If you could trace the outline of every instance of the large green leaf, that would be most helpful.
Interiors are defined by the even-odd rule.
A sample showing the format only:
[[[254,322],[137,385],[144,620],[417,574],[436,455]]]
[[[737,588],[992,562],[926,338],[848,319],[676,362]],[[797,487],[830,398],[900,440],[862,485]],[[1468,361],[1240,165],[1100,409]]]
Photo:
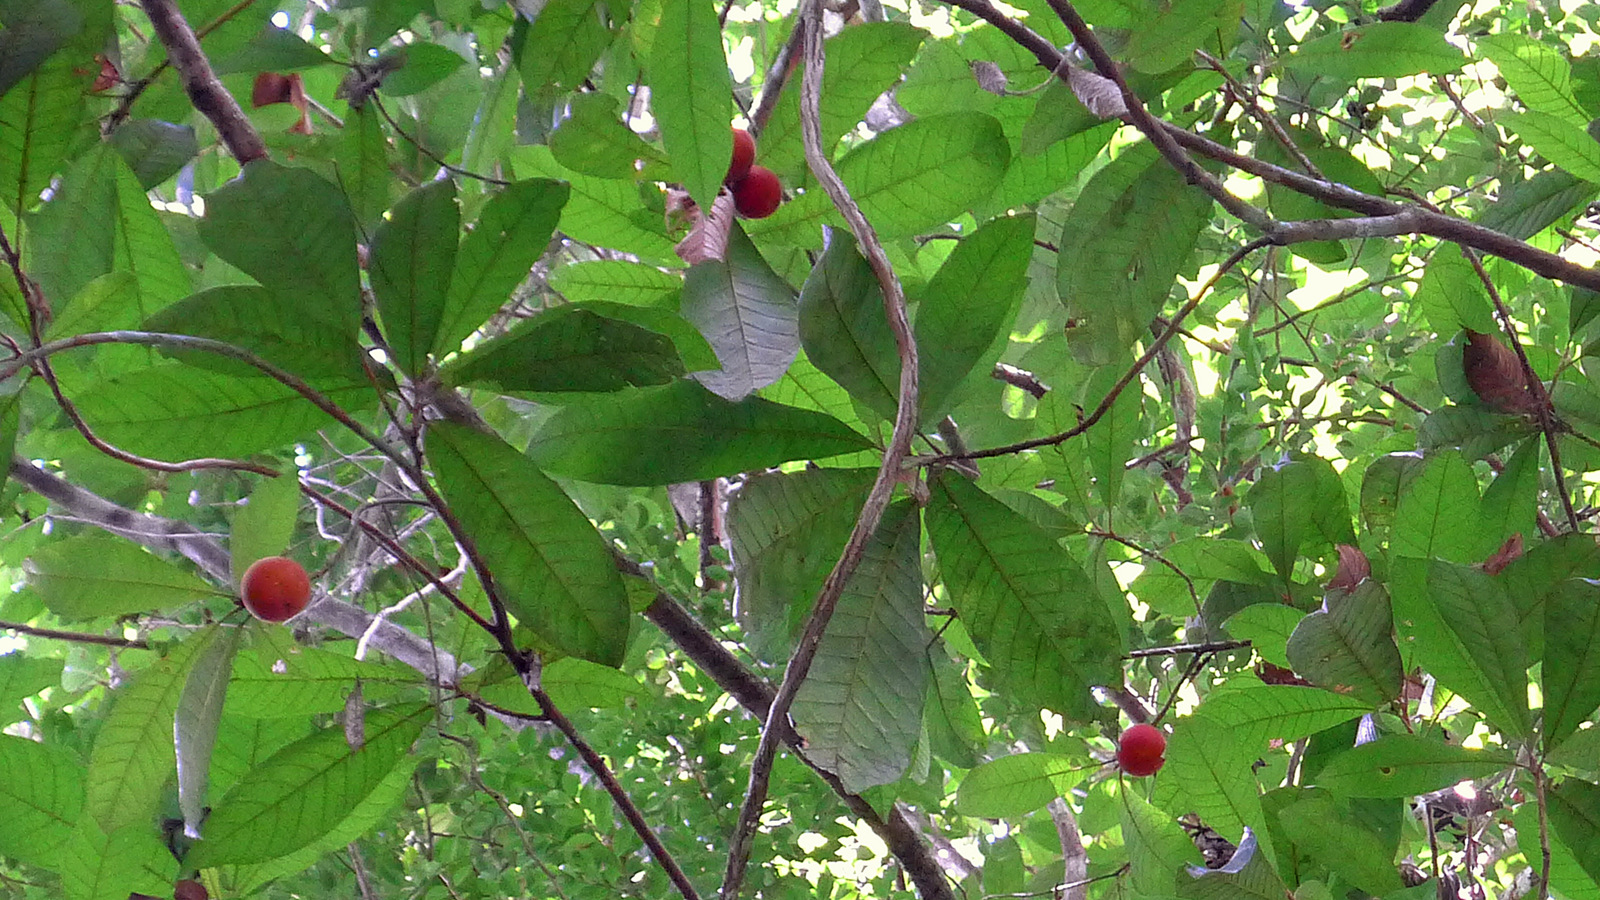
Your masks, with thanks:
[[[1227,728],[1233,736],[1231,740],[1248,753],[1261,753],[1271,741],[1293,742],[1325,730],[1369,712],[1373,708],[1371,703],[1331,691],[1290,685],[1247,684],[1212,693],[1202,704],[1200,712],[1206,719]]]
[[[1600,144],[1579,124],[1575,124],[1562,117],[1536,110],[1521,112],[1503,112],[1496,117],[1496,122],[1515,134],[1547,159],[1581,179],[1591,182],[1600,182]]]
[[[1563,119],[1580,128],[1587,126],[1590,117],[1572,94],[1572,68],[1564,56],[1556,47],[1513,32],[1504,32],[1498,34],[1479,36],[1474,42],[1478,50],[1494,64],[1501,75],[1527,107]]]
[[[664,385],[684,373],[684,366],[670,338],[647,329],[573,306],[552,308],[511,328],[507,333],[458,357],[442,374],[447,383],[458,385],[487,383],[506,391],[616,391],[628,386]]]
[[[1246,826],[1261,834],[1263,817],[1259,793],[1251,767],[1260,752],[1257,746],[1237,740],[1231,728],[1205,715],[1184,718],[1174,729],[1165,754],[1165,762],[1156,779],[1151,801],[1166,810],[1180,809],[1199,815],[1204,822],[1230,841],[1239,842]]]
[[[459,218],[454,181],[444,179],[422,186],[396,205],[372,237],[369,267],[372,288],[383,323],[387,344],[402,369],[411,374],[421,373],[438,333],[450,289],[457,248]]]
[[[0,819],[0,854],[33,865],[49,867],[55,863],[55,853],[71,836],[84,802],[85,769],[81,761],[67,749],[11,735],[0,736],[0,798],[5,804],[7,815]]]
[[[1501,751],[1474,750],[1444,743],[1439,738],[1396,733],[1347,750],[1335,757],[1316,777],[1316,783],[1339,795],[1349,797],[1396,798],[1423,794],[1476,778],[1485,778],[1513,765],[1512,755]]]
[[[997,218],[964,238],[921,293],[916,315],[915,332],[919,354],[919,404],[923,421],[937,420],[949,408],[958,385],[983,362],[991,363],[1003,346],[995,346],[1007,336],[1026,286],[1026,273],[1032,256],[1036,218],[1030,214]]]
[[[51,543],[36,550],[26,564],[30,584],[53,613],[64,620],[74,621],[169,609],[213,596],[218,592],[200,578],[129,541],[95,531]]]
[[[830,229],[826,249],[802,287],[799,305],[800,340],[809,360],[841,385],[858,401],[887,419],[894,419],[898,401],[900,366],[894,337],[887,321],[882,290],[867,261],[862,257],[852,236],[843,229]]]
[[[438,424],[428,430],[428,454],[442,493],[491,574],[500,597],[510,611],[552,647],[564,653],[610,665],[619,665],[626,647],[630,623],[630,608],[607,544],[576,505],[524,455],[497,438],[459,425]]]
[[[654,305],[683,286],[683,277],[645,264],[620,260],[595,260],[568,264],[551,271],[550,286],[571,301],[599,300],[643,306]]]
[[[1172,896],[1179,875],[1189,866],[1201,864],[1201,856],[1193,841],[1174,818],[1151,804],[1137,793],[1129,791],[1121,794],[1121,824],[1123,837],[1128,853],[1131,885],[1140,897]]]
[[[587,77],[596,62],[613,40],[614,34],[610,17],[617,6],[597,0],[553,0],[541,7],[531,26],[518,20],[518,38],[513,44],[518,67],[528,94],[536,94],[552,88],[576,89]]]
[[[733,144],[730,126],[730,80],[715,3],[710,0],[663,0],[661,17],[648,66],[653,110],[674,171],[701,208],[710,209],[728,171]]]
[[[13,4],[4,17],[4,29],[0,31],[0,98],[54,54],[74,40],[84,28],[84,13],[68,0],[37,0],[30,4]]]
[[[348,745],[344,728],[327,728],[281,750],[234,785],[214,807],[205,825],[205,839],[192,848],[185,863],[198,867],[261,862],[287,856],[328,835],[355,808],[378,788],[396,769],[415,766],[410,748],[434,713],[429,704],[368,713],[364,722],[365,742],[358,750]]]
[[[1546,747],[1554,747],[1571,734],[1600,707],[1600,587],[1588,579],[1569,579],[1547,596],[1544,613],[1544,662],[1542,668],[1542,685],[1544,698],[1543,737]]]
[[[1246,496],[1246,504],[1251,508],[1257,534],[1264,550],[1285,582],[1291,579],[1296,561],[1304,551],[1337,543],[1355,543],[1355,538],[1341,481],[1329,462],[1317,457],[1303,457],[1264,471]]]
[[[1119,499],[1127,460],[1134,455],[1132,451],[1136,441],[1143,436],[1143,393],[1131,382],[1115,399],[1105,415],[1083,434],[1084,449],[1094,477],[1095,492],[1107,508],[1113,508]],[[1126,370],[1118,366],[1104,366],[1095,370],[1085,382],[1080,407],[1086,409],[1097,408]]]
[[[713,392],[731,400],[739,400],[777,380],[791,366],[800,345],[795,290],[770,265],[737,224],[729,235],[726,260],[707,260],[694,265],[684,278],[680,308],[683,318],[696,326],[715,352],[721,367],[717,371],[698,373],[695,378]]]
[[[297,645],[288,629],[265,629],[255,635],[252,645],[236,656],[227,695],[227,712],[230,717],[254,719],[303,718],[307,714],[340,712],[358,680],[370,696],[376,686],[392,683],[414,684],[422,677],[416,673],[368,660],[359,660],[328,650]]]
[[[111,271],[116,258],[114,242],[117,216],[116,166],[119,161],[114,149],[100,144],[67,167],[50,201],[28,219],[29,233],[37,243],[28,245],[24,258],[29,272],[55,307],[64,307],[95,278]]]
[[[1527,240],[1576,209],[1585,205],[1600,192],[1600,187],[1591,182],[1580,179],[1566,171],[1552,169],[1540,172],[1531,178],[1511,185],[1501,190],[1495,200],[1484,208],[1477,218],[1478,224],[1520,240]]]
[[[471,233],[463,240],[457,253],[448,296],[431,345],[434,354],[441,357],[454,351],[496,311],[509,301],[512,290],[527,278],[533,264],[545,250],[570,192],[566,185],[547,179],[530,179],[507,186],[487,200]]]
[[[738,603],[734,610],[755,654],[774,665],[787,660],[812,603],[848,538],[875,474],[871,469],[815,469],[800,472],[763,474],[750,478],[728,502],[727,531],[738,588]]]
[[[1562,844],[1593,881],[1600,884],[1600,787],[1592,783],[1569,778],[1550,792],[1549,819]]]
[[[1424,73],[1443,75],[1459,69],[1466,61],[1460,50],[1451,45],[1440,31],[1421,24],[1408,22],[1376,22],[1344,29],[1302,44],[1284,59],[1285,65],[1309,74],[1338,79],[1374,78],[1395,78]]]
[[[906,237],[937,227],[962,215],[974,202],[989,195],[1002,179],[1010,160],[1010,148],[999,122],[990,116],[973,112],[955,112],[921,118],[883,133],[850,151],[836,165],[839,175],[882,239]],[[843,225],[843,221],[823,191],[813,190],[780,208],[777,213],[751,226],[750,233],[764,241],[784,242],[811,247],[820,245],[819,224]]]
[[[1159,13],[1140,25],[1130,37],[1127,53],[1130,64],[1138,71],[1151,74],[1163,73],[1189,62],[1196,49],[1204,49],[1216,54],[1231,46],[1238,32],[1243,3],[1239,0],[1178,0],[1170,4],[1165,4]]]
[[[568,116],[549,138],[550,150],[557,162],[574,171],[595,177],[633,181],[638,176],[637,162],[643,160],[658,164],[666,162],[658,148],[644,142],[620,117],[616,97],[598,93],[580,93],[571,97],[568,104]]]
[[[301,293],[284,293],[253,285],[230,285],[203,290],[172,305],[143,321],[147,330],[209,338],[240,347],[293,374],[317,383],[364,380],[364,351],[350,322],[316,297]],[[249,378],[260,376],[260,370],[246,363],[206,352],[167,350],[166,354],[195,366],[232,376]]]
[[[912,747],[919,738],[929,668],[926,654],[931,638],[923,613],[919,513],[913,501],[904,500],[889,506],[838,602],[821,641],[811,669],[794,702],[792,716],[796,731],[806,740],[807,756],[839,776],[846,790],[856,793],[897,780],[910,764]]]
[[[1427,457],[1419,472],[1399,489],[1390,547],[1392,556],[1422,559],[1435,557],[1461,563],[1476,562],[1482,542],[1478,520],[1480,502],[1476,480],[1468,463],[1457,453],[1447,452]]]
[[[177,773],[178,799],[186,834],[195,837],[205,816],[211,761],[229,683],[232,664],[239,645],[241,629],[228,627],[197,654],[176,704],[174,733]]]
[[[1304,617],[1288,640],[1286,651],[1288,661],[1297,673],[1314,683],[1333,691],[1352,694],[1376,704],[1393,699],[1398,694],[1403,678],[1402,659],[1393,635],[1393,616],[1388,594],[1380,583],[1368,579],[1349,593],[1333,592],[1326,598],[1322,609]]]
[[[1085,365],[1106,365],[1118,359],[1137,339],[1148,339],[1150,320],[1161,309],[1211,212],[1211,200],[1204,192],[1188,184],[1147,145],[1131,148],[1094,175],[1075,203],[1063,229],[1056,272],[1058,292],[1070,315],[1078,321],[1068,334],[1076,357]]]
[[[652,209],[644,202],[640,186],[632,182],[589,176],[560,166],[545,146],[527,146],[513,149],[511,156],[520,171],[566,181],[571,195],[560,208],[559,228],[562,234],[572,239],[633,254],[646,263],[680,264],[675,254],[673,238],[668,237],[659,208]]]
[[[283,554],[293,537],[299,506],[300,486],[297,472],[291,470],[273,478],[261,478],[249,495],[248,502],[234,513],[228,538],[233,582],[236,588],[247,568],[260,559]]]
[[[681,381],[670,385],[584,399],[558,411],[535,435],[527,453],[551,473],[602,483],[633,485],[660,485],[705,479],[777,465],[799,459],[821,459],[868,448],[871,442],[830,416],[751,397],[735,403],[716,396],[693,381]]]
[[[1003,684],[1030,701],[1071,717],[1083,716],[1092,707],[1087,688],[1114,680],[1120,642],[1109,609],[1077,562],[1045,532],[962,477],[943,473],[932,481],[933,496],[927,511],[927,525],[952,606]]]
[[[987,818],[1006,818],[1022,816],[1041,808],[1057,797],[1065,796],[1092,771],[1084,760],[1067,754],[1040,752],[1028,752],[1002,756],[977,766],[962,779],[956,800],[956,809],[965,815]]]
[[[1360,820],[1348,806],[1323,793],[1316,793],[1290,804],[1278,812],[1278,822],[1297,849],[1308,854],[1343,879],[1371,895],[1384,896],[1403,887],[1399,873],[1393,862],[1394,848]]]
[[[366,234],[382,221],[382,214],[389,207],[391,194],[396,188],[391,175],[387,141],[381,116],[373,106],[367,105],[349,111],[333,154],[341,185],[344,189],[357,220]]]
[[[119,900],[132,894],[162,897],[172,890],[178,867],[177,861],[162,840],[160,833],[144,821],[113,828],[86,816],[81,818],[69,841],[59,852],[62,900]]]
[[[75,137],[83,127],[85,93],[94,75],[77,71],[77,61],[58,55],[30,73],[0,98],[0,200],[6,208],[17,211],[30,209],[38,203],[41,192],[58,172]]]

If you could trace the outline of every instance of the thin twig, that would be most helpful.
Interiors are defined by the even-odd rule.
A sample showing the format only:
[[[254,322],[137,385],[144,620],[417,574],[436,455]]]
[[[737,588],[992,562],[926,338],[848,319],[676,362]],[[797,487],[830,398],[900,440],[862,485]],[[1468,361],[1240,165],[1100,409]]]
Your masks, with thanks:
[[[76,643],[131,649],[149,649],[149,643],[143,640],[120,638],[93,634],[73,632],[30,626],[25,624],[6,621],[0,621],[0,630],[13,631],[31,636]]]
[[[1118,543],[1154,560],[1172,571],[1185,583],[1193,601],[1197,617],[1201,612],[1202,602],[1198,595],[1194,580],[1178,566],[1153,549],[1146,548],[1133,541],[1109,531],[1090,529],[1087,534]]]
[[[824,582],[785,671],[785,675],[769,709],[751,769],[750,780],[730,844],[727,868],[721,891],[724,900],[736,900],[747,868],[754,834],[767,795],[772,767],[791,705],[809,671],[837,601],[858,566],[890,500],[916,431],[918,411],[918,354],[907,316],[903,290],[872,225],[868,222],[828,160],[822,144],[820,95],[825,65],[820,0],[809,0],[800,23],[805,32],[805,52],[800,109],[803,143],[808,164],[819,185],[846,220],[882,291],[885,314],[896,342],[901,367],[897,410],[891,438],[874,482],[841,555]]]
[[[1229,640],[1223,641],[1192,643],[1134,650],[1124,655],[1124,659],[1138,659],[1152,657],[1179,655],[1191,653],[1205,654],[1250,648],[1253,644],[1247,640]]]
[[[123,96],[115,110],[107,116],[103,133],[108,135],[130,116],[132,106],[144,92],[152,84],[168,69],[172,66],[172,60],[170,56],[162,61],[146,76],[131,84],[133,88]],[[195,32],[197,38],[203,40],[213,31],[225,24],[254,4],[257,0],[241,0],[232,7]]]
[[[268,156],[265,144],[238,103],[220,82],[201,48],[197,37],[172,0],[141,0],[141,4],[158,38],[166,48],[169,58],[179,73],[186,92],[195,108],[212,122],[225,146],[241,165]]]

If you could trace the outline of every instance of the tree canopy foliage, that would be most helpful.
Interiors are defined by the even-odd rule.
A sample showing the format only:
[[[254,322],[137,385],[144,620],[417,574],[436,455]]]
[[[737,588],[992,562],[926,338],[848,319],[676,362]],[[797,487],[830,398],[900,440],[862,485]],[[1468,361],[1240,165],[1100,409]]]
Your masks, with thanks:
[[[1600,350],[1600,7],[1580,0],[1405,0],[1385,8],[1353,0],[0,0],[0,443],[7,451],[0,561],[14,588],[0,602],[0,897],[84,900],[214,897],[867,898],[1600,897]],[[313,603],[285,626],[252,620],[237,601],[237,578],[254,561],[282,554],[312,571]],[[731,126],[747,129],[785,196],[772,216],[740,217],[728,188]],[[1149,721],[1170,741],[1152,777],[1119,771],[1116,736]]]

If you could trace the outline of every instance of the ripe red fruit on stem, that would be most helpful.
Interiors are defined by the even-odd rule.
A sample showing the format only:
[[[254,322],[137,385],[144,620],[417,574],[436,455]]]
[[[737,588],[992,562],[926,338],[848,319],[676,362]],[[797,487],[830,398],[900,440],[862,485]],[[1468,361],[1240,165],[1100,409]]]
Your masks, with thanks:
[[[241,598],[246,609],[258,618],[270,622],[283,622],[302,611],[310,600],[311,590],[309,578],[304,568],[294,560],[283,557],[268,557],[253,563],[246,571],[241,581]]]
[[[173,900],[209,900],[209,896],[205,887],[198,881],[186,879],[176,882]]]
[[[744,129],[732,128],[733,146],[730,165],[724,180],[725,184],[732,185],[745,178],[750,171],[755,157],[756,149],[754,138]]]
[[[1161,730],[1150,724],[1141,723],[1130,726],[1120,737],[1117,752],[1117,760],[1122,769],[1130,775],[1141,777],[1151,775],[1161,768],[1164,763],[1166,739]]]
[[[748,175],[732,185],[735,206],[739,214],[748,218],[764,218],[772,214],[783,202],[782,187],[776,174],[761,165],[751,166]]]

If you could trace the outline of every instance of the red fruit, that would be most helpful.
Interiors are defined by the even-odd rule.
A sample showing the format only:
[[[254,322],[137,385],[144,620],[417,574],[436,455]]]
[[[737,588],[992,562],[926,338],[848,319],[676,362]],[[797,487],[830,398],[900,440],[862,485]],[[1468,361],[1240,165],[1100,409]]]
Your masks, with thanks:
[[[178,881],[175,886],[174,900],[210,900],[207,890],[200,882],[186,879]]]
[[[299,563],[284,557],[268,557],[253,563],[246,571],[241,581],[241,596],[244,606],[257,618],[270,622],[283,622],[302,611],[310,599],[311,587],[308,575]]]
[[[291,94],[291,81],[290,76],[272,72],[262,72],[255,77],[252,93],[252,106],[256,108],[278,103],[290,102]]]
[[[735,206],[739,214],[748,218],[764,218],[772,214],[783,202],[782,187],[776,174],[764,167],[757,165],[751,167],[749,173],[742,179],[732,185]]]
[[[750,171],[755,157],[756,149],[754,138],[744,129],[732,128],[733,144],[731,162],[723,183],[730,185],[734,184],[745,178]]]
[[[1127,774],[1141,777],[1153,774],[1163,766],[1166,739],[1162,731],[1153,725],[1141,723],[1133,725],[1124,731],[1119,741],[1117,756],[1118,763]]]
[[[119,83],[121,79],[118,71],[108,58],[102,54],[95,57],[99,64],[100,70],[91,88],[92,92],[97,93],[107,90]]]

